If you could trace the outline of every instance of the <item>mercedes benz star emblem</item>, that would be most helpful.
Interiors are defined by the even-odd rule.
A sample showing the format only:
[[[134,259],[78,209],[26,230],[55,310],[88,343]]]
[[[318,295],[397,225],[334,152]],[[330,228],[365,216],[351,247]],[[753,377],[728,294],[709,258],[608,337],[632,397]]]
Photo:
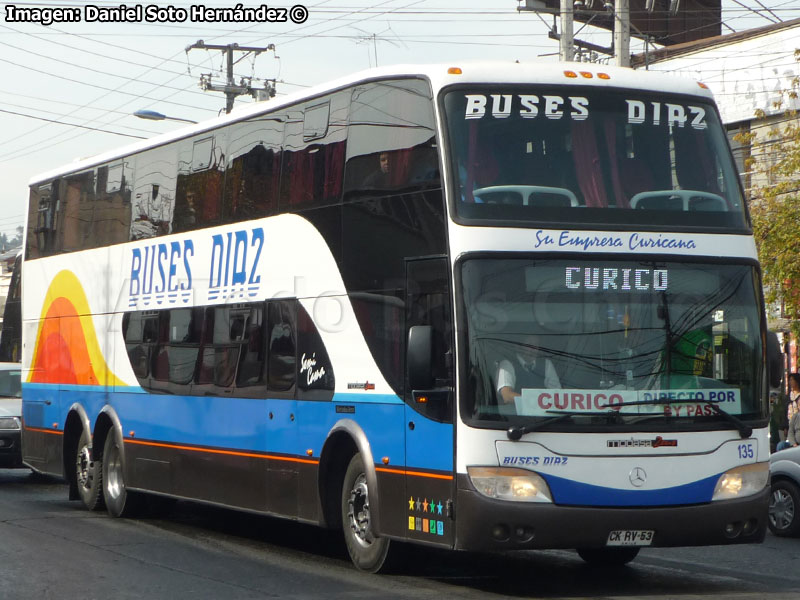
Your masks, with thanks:
[[[629,479],[632,485],[636,487],[640,487],[643,486],[647,479],[647,475],[644,469],[640,467],[636,467],[631,471],[629,475]]]

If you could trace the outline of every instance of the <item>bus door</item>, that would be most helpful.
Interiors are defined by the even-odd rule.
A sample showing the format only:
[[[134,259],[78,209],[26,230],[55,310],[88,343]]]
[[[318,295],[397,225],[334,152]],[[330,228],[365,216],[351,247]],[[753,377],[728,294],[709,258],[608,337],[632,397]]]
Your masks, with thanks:
[[[453,317],[449,279],[449,265],[445,256],[406,261],[407,292],[406,305],[407,342],[409,346],[405,395],[406,427],[406,494],[408,518],[408,539],[451,546],[454,539],[451,517],[454,494],[454,402]],[[430,366],[429,370],[423,367],[423,378],[419,377],[413,362],[419,363],[420,355]]]

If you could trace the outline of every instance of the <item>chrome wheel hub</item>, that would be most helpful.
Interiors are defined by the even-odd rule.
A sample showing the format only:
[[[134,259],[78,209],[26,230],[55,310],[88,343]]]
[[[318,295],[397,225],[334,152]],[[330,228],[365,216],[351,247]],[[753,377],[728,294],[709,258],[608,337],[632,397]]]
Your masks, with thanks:
[[[354,534],[355,538],[360,545],[367,547],[371,545],[375,539],[371,532],[370,521],[370,514],[368,492],[365,475],[361,474],[356,480],[350,492],[348,503],[348,515],[350,528]]]

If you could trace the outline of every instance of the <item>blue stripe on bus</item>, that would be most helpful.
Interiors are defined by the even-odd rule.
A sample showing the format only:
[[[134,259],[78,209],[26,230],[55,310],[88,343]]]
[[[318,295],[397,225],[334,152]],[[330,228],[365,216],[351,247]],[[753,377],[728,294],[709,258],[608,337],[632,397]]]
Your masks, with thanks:
[[[540,472],[550,487],[554,503],[562,505],[601,506],[657,506],[698,504],[710,502],[720,474],[683,485],[653,490],[630,490],[611,488],[578,482]]]
[[[433,422],[415,412],[414,446],[408,453],[415,458],[410,462],[406,461],[407,407],[396,395],[370,394],[336,394],[335,402],[208,396],[187,396],[147,393],[137,386],[107,389],[99,386],[74,386],[47,384],[26,384],[24,410],[26,426],[48,428],[56,423],[63,428],[68,408],[74,403],[82,404],[89,415],[96,416],[106,403],[112,406],[122,420],[123,434],[128,438],[132,430],[136,438],[150,441],[234,450],[306,456],[309,449],[318,458],[328,433],[340,419],[352,419],[364,430],[376,463],[387,457],[392,466],[443,471],[453,471],[453,425]],[[355,406],[354,412],[337,413],[336,408],[344,402]],[[417,446],[425,448],[422,453],[415,450]]]

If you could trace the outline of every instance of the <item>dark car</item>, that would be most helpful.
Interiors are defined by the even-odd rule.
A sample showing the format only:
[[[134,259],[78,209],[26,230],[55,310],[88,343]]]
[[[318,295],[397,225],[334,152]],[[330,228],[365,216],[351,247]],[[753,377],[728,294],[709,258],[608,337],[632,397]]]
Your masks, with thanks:
[[[0,363],[0,467],[22,467],[20,440],[21,426],[21,371],[19,363]]]
[[[768,525],[773,534],[780,536],[796,536],[800,535],[800,483],[800,446],[779,451],[771,455],[770,460],[771,492]]]

